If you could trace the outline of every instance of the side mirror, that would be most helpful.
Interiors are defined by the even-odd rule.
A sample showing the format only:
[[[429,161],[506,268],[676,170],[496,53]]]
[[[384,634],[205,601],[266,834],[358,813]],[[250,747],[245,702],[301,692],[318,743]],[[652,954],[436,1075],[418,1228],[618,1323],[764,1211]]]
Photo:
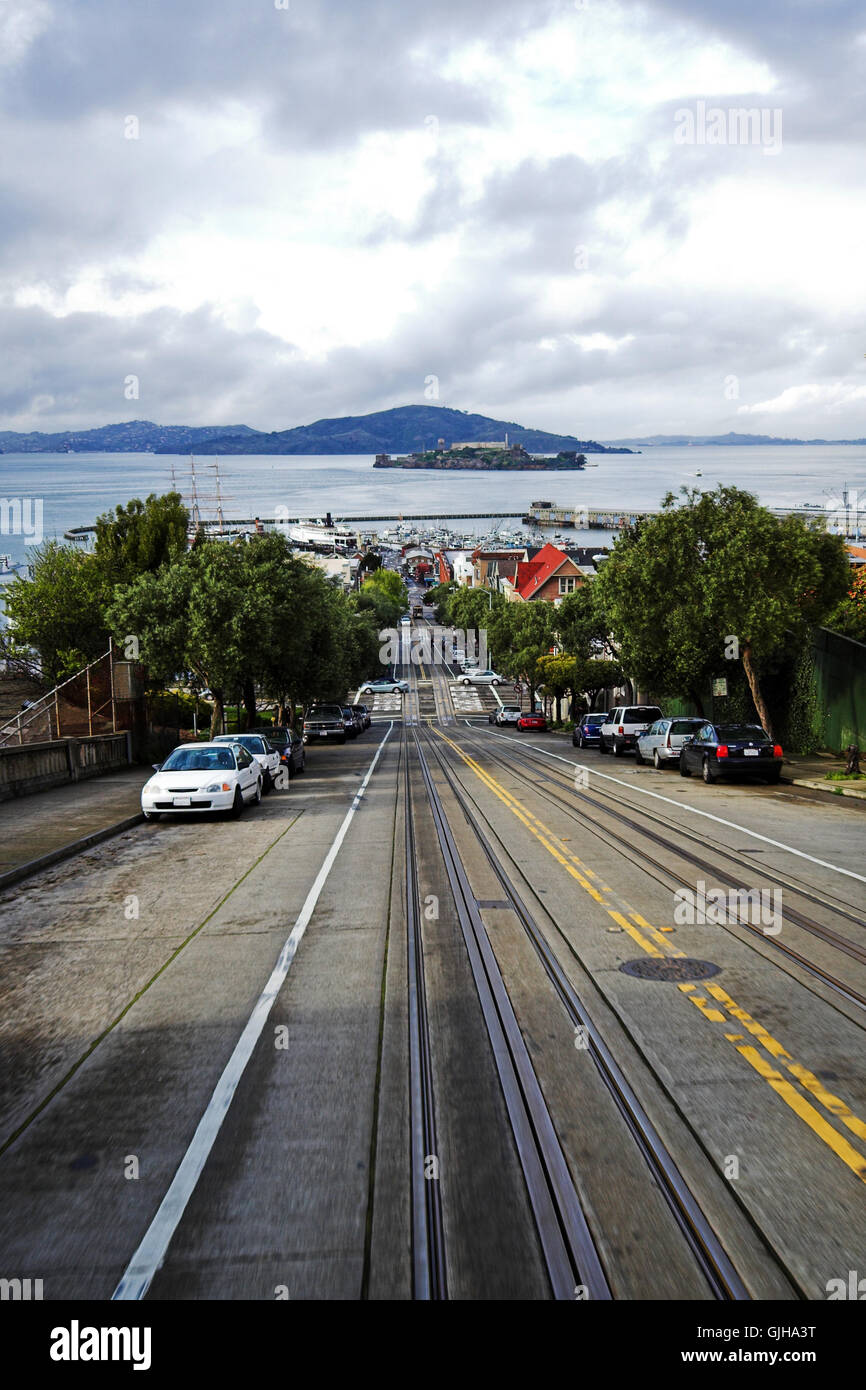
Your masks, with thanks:
[[[155,772],[159,772],[161,769],[162,764],[152,764],[152,767]]]

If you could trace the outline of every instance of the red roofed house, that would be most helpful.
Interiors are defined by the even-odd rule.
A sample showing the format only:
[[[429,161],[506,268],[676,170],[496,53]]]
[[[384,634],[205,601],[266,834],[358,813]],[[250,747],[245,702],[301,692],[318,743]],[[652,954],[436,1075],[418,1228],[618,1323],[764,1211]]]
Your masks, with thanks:
[[[533,601],[540,598],[547,602],[557,603],[581,586],[586,578],[579,565],[566,554],[548,542],[531,561],[518,563],[514,579],[502,578],[502,589],[508,601],[521,602]]]

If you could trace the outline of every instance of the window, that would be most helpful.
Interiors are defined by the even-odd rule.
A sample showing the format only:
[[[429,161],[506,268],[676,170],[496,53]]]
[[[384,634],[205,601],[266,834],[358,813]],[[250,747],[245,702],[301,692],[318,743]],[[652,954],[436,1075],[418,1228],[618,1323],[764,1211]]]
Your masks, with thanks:
[[[573,593],[575,589],[576,580],[575,576],[559,576],[559,591],[560,595]]]

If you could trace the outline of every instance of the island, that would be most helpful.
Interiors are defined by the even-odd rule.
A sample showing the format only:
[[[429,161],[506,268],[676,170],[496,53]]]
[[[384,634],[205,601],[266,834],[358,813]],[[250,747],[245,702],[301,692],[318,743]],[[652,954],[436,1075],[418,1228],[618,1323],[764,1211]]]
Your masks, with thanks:
[[[393,458],[387,453],[377,453],[372,467],[383,468],[495,471],[568,471],[583,470],[586,466],[586,453],[575,450],[561,450],[554,456],[539,456],[530,454],[520,443],[509,444],[507,440],[501,443],[495,442],[458,443],[446,448],[442,439],[436,449],[412,453],[406,456]],[[590,441],[582,447],[593,452],[616,453],[632,453],[628,448],[607,448]]]

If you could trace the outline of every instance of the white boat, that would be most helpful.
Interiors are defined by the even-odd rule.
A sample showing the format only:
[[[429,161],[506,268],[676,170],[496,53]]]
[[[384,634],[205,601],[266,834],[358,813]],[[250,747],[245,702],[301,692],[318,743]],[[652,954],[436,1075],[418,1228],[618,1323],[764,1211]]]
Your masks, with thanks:
[[[354,548],[357,543],[356,533],[346,528],[321,522],[290,525],[287,530],[288,538],[295,544],[327,549],[343,549]]]

